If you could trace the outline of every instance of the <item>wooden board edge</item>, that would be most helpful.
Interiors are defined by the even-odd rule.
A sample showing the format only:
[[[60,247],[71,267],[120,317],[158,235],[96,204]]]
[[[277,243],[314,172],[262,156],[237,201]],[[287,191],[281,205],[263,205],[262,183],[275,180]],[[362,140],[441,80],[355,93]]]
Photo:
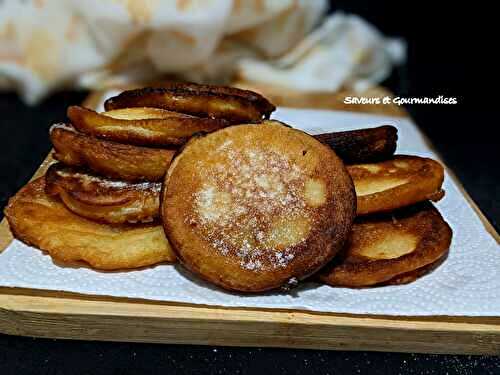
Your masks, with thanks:
[[[143,304],[109,301],[74,300],[55,297],[11,296],[4,294],[0,296],[0,331],[9,334],[52,338],[121,341],[238,346],[255,346],[384,351],[467,354],[500,354],[500,325],[454,321],[446,322],[434,322],[428,319],[411,321],[389,317],[352,316],[310,313],[302,311],[280,311],[236,309],[165,304]]]

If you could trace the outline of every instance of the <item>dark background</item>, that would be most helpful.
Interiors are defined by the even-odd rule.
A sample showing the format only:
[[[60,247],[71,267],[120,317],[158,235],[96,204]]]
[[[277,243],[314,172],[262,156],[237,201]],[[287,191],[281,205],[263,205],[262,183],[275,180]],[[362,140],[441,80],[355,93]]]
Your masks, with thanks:
[[[474,3],[443,2],[334,1],[332,9],[339,9],[358,14],[374,24],[386,35],[404,37],[408,43],[408,63],[400,68],[384,83],[399,96],[434,97],[440,95],[457,97],[458,105],[423,105],[407,107],[418,124],[431,139],[449,167],[453,169],[478,205],[498,230],[500,217],[500,207],[498,203],[500,178],[498,141],[493,114],[496,109],[493,97],[477,83],[486,87],[493,84],[495,58],[493,52],[496,44],[485,43],[489,31],[485,29],[487,15],[492,12]],[[259,373],[343,374],[358,373],[381,374],[500,374],[500,357],[494,357],[300,350],[257,348],[237,348],[69,341],[25,338],[0,335],[0,374],[61,374],[70,372],[94,374],[157,373]],[[86,95],[82,92],[63,92],[55,94],[36,107],[26,107],[12,94],[0,94],[0,135],[2,142],[0,161],[0,208],[32,175],[50,148],[47,131],[51,123],[65,118],[65,107],[79,103]]]

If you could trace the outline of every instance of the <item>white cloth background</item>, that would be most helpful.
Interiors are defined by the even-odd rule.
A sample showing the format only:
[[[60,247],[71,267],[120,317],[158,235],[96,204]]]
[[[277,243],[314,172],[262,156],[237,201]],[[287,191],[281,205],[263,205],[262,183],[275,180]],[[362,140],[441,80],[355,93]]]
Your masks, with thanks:
[[[162,74],[173,74],[182,79],[204,82],[226,83],[236,74],[248,80],[279,84],[295,89],[311,91],[336,91],[342,86],[363,89],[384,79],[390,72],[393,65],[403,61],[405,54],[404,42],[386,38],[359,17],[338,13],[326,17],[327,0],[45,0],[5,0],[0,3],[0,88],[17,90],[28,103],[34,103],[53,90],[62,87],[82,87],[95,89],[151,79]]]

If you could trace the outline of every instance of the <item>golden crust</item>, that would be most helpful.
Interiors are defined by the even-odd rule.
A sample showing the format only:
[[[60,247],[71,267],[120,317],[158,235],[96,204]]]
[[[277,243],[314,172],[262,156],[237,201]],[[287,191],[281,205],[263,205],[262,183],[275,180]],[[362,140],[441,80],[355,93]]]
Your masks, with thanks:
[[[146,182],[134,183],[104,178],[85,171],[62,165],[58,163],[51,166],[46,173],[46,194],[53,196],[58,196],[69,210],[79,215],[95,221],[113,224],[118,224],[142,222],[151,222],[159,217],[159,202],[161,183]]]
[[[351,235],[347,245],[333,262],[320,271],[318,277],[324,283],[336,286],[359,287],[370,286],[392,281],[396,283],[400,276],[399,283],[416,279],[420,274],[407,275],[433,263],[442,258],[447,252],[451,242],[452,230],[432,204],[426,202],[421,204],[388,214],[378,215],[370,217],[358,217],[354,223]]]
[[[228,120],[231,124],[250,122],[259,122],[264,118],[269,118],[270,113],[276,109],[267,99],[254,92],[225,86],[201,85],[189,83],[169,83],[160,88],[147,88],[125,91],[118,95],[107,100],[104,105],[107,111],[120,108],[131,107],[155,107],[202,117],[209,117]]]
[[[440,266],[444,262],[447,257],[447,252],[443,256],[436,261],[427,265],[417,269],[397,276],[383,283],[378,284],[382,286],[387,285],[401,285],[408,284],[430,273]]]
[[[221,119],[201,118],[180,114],[173,114],[173,112],[152,108],[140,108],[140,112],[134,108],[130,108],[101,113],[96,112],[89,109],[77,106],[72,106],[68,108],[67,114],[74,127],[81,132],[95,137],[128,144],[149,146],[180,145],[186,142],[193,134],[201,132],[210,132],[228,125],[226,121]]]
[[[351,165],[346,167],[353,180],[357,196],[357,214],[362,215],[381,212],[386,212],[427,200],[437,201],[444,196],[444,192],[441,188],[444,177],[444,170],[441,164],[431,159],[414,156],[397,155],[390,160],[378,163]]]
[[[97,269],[109,270],[135,268],[151,265],[162,262],[175,262],[175,257],[161,227],[157,225],[113,226],[97,223],[86,219],[72,213],[59,201],[45,194],[45,179],[42,177],[26,185],[12,198],[4,211],[15,238],[47,252],[57,261],[72,263],[82,261]]]
[[[145,107],[136,107],[132,108],[124,108],[108,111],[103,112],[101,113],[114,119],[128,120],[147,119],[162,119],[174,117],[189,117],[189,115],[157,108]],[[80,108],[88,109],[84,107]]]
[[[56,151],[54,155],[56,159],[69,166],[86,167],[106,177],[131,181],[161,181],[176,151],[167,149],[156,149],[122,144],[114,142],[101,140],[78,132],[68,125],[56,124],[51,128],[50,137]]]
[[[192,138],[174,160],[165,178],[161,212],[166,234],[181,262],[194,273],[208,281],[229,290],[256,292],[293,284],[315,272],[330,260],[342,246],[349,233],[355,213],[355,198],[353,184],[341,161],[331,149],[304,133],[273,121],[267,121],[260,125],[242,125],[229,127],[204,136]]]
[[[314,136],[317,140],[330,146],[345,163],[359,163],[374,162],[390,158],[395,152],[397,144],[397,128],[389,125],[384,126],[348,131],[319,134]]]

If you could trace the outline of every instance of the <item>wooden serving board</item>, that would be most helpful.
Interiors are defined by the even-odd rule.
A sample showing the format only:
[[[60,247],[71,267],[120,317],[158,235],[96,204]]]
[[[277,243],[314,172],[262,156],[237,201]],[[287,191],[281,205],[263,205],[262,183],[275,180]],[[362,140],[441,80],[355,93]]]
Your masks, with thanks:
[[[335,314],[288,310],[230,308],[172,303],[122,298],[104,297],[16,288],[0,288],[0,332],[17,335],[70,339],[167,343],[236,346],[282,347],[297,348],[439,353],[482,354],[500,354],[500,317],[450,317],[442,316],[420,317],[406,317]],[[274,87],[257,86],[238,81],[236,85],[256,90],[271,98],[278,105],[349,110],[390,115],[406,116],[406,112],[398,107],[390,105],[345,106],[342,99],[351,93],[305,95]],[[457,184],[482,221],[487,231],[499,242],[499,235],[465,191],[453,173],[448,170],[449,175]],[[13,239],[5,219],[0,225],[0,252],[8,246]],[[92,108],[100,101],[102,93],[91,94],[85,104]],[[49,155],[33,177],[38,177],[44,173],[51,160]],[[384,96],[390,94],[385,90],[377,87],[366,94],[372,96]]]

